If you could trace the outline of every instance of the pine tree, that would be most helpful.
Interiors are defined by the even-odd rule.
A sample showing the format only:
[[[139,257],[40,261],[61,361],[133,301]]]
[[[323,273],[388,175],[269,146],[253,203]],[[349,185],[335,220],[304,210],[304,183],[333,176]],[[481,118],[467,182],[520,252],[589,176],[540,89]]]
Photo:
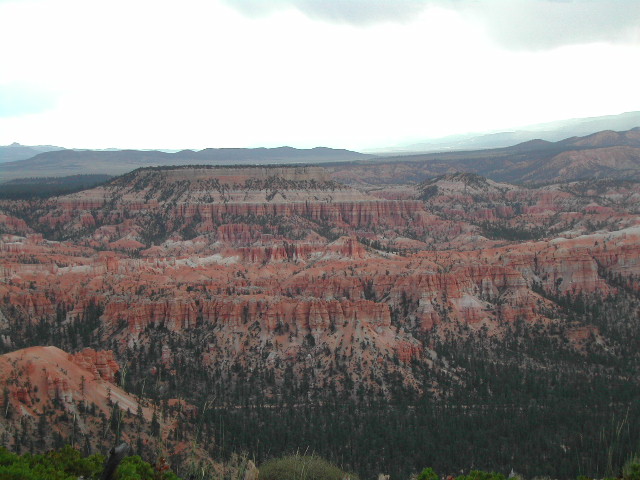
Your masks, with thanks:
[[[151,435],[157,438],[160,434],[160,425],[158,421],[158,417],[156,411],[154,410],[151,423]]]
[[[117,401],[113,406],[110,420],[109,421],[110,428],[115,435],[115,439],[114,444],[118,444],[120,442],[122,413],[119,406]]]

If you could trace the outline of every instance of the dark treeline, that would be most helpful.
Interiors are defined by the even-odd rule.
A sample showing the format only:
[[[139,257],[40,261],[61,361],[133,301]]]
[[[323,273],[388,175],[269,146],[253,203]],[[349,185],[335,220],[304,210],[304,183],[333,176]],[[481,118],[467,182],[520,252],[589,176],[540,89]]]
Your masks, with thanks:
[[[219,443],[219,456],[228,457],[232,452],[248,451],[260,461],[294,451],[316,452],[358,473],[364,478],[374,478],[379,472],[390,473],[393,478],[407,478],[428,464],[440,472],[458,473],[472,469],[495,470],[508,474],[512,469],[528,477],[547,475],[557,478],[573,478],[581,474],[600,478],[606,475],[617,475],[622,465],[637,449],[640,436],[640,402],[612,405],[593,403],[577,404],[571,400],[539,403],[533,402],[528,406],[491,404],[481,405],[465,405],[460,398],[446,402],[427,401],[416,404],[398,404],[374,403],[362,405],[328,403],[321,406],[291,406],[228,408],[210,410],[204,420],[215,427]]]
[[[44,199],[54,196],[70,194],[97,186],[105,182],[111,178],[111,175],[93,174],[77,175],[62,177],[39,177],[18,179],[3,183],[0,189],[0,199],[11,200]]]

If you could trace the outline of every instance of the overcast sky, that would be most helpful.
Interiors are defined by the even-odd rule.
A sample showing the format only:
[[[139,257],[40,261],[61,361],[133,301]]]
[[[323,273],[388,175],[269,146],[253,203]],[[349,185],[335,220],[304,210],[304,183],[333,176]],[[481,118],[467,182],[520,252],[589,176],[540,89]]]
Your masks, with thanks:
[[[279,146],[312,147],[317,145],[361,149],[396,145],[458,133],[500,130],[540,122],[640,110],[640,1],[630,0],[216,0],[0,0],[0,143],[49,144],[80,148],[186,148]]]

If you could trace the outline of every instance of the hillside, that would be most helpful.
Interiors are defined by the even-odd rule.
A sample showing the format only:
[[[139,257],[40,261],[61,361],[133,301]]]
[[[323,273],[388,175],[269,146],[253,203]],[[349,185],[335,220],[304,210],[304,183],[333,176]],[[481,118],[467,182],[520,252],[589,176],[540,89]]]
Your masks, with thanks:
[[[591,147],[596,148],[601,147],[624,146],[640,147],[640,126],[626,131],[619,132],[610,130],[605,130],[589,135],[582,137],[572,137],[561,141],[560,143],[576,147]]]
[[[69,444],[81,449],[87,454],[94,452],[107,453],[114,441],[127,441],[137,455],[153,458],[160,453],[167,456],[176,468],[183,469],[187,462],[201,462],[211,468],[216,468],[210,461],[205,460],[208,455],[202,448],[188,448],[187,443],[195,438],[193,434],[182,429],[183,420],[194,416],[197,409],[183,401],[170,399],[164,406],[127,392],[121,388],[126,371],[122,370],[112,351],[97,351],[86,347],[73,355],[53,346],[43,347],[35,346],[0,355],[0,381],[4,387],[1,404],[4,419],[0,424],[0,438],[4,439],[3,444],[16,450],[43,451]]]

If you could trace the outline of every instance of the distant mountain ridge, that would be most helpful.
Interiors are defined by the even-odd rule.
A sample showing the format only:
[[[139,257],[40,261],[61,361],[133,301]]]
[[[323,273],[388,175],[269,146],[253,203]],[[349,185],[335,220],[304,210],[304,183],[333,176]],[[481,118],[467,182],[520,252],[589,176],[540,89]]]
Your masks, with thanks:
[[[0,146],[0,163],[17,161],[27,159],[44,152],[60,150],[64,149],[61,147],[47,145],[29,146],[22,145],[14,142],[10,145],[4,146]]]
[[[640,127],[625,132],[603,131],[583,137],[574,137],[555,142],[535,139],[509,147],[483,150],[431,153],[377,158],[375,172],[367,165],[331,167],[333,177],[347,183],[363,183],[379,184],[413,182],[417,183],[444,174],[459,172],[475,173],[499,182],[534,183],[571,181],[575,180],[607,178],[640,180]]]
[[[551,142],[555,142],[567,138],[583,136],[605,130],[626,130],[640,126],[640,112],[628,112],[616,115],[570,119],[526,126],[512,131],[503,131],[454,135],[377,150],[370,153],[380,153],[396,155],[424,152],[471,150],[506,147],[534,139],[541,139]]]
[[[600,131],[584,137],[573,137],[563,140],[558,143],[580,147],[594,147],[629,146],[640,147],[640,127],[636,127],[626,131],[621,132],[610,130]]]
[[[0,169],[0,182],[18,178],[33,177],[36,173],[40,176],[63,176],[97,174],[119,175],[142,167],[198,164],[199,165],[264,164],[320,163],[364,160],[372,156],[343,149],[335,149],[323,147],[317,147],[310,149],[301,149],[285,146],[276,148],[257,148],[253,149],[235,148],[210,148],[198,151],[184,150],[173,153],[158,151],[124,150],[107,151],[85,150],[61,150],[42,153],[28,159],[4,164]]]
[[[389,183],[418,182],[444,174],[458,172],[476,173],[499,182],[557,182],[596,178],[640,179],[640,126],[626,131],[605,130],[581,137],[574,136],[555,142],[542,139],[533,139],[508,147],[469,151],[455,151],[379,157],[342,149],[319,147],[308,149],[298,149],[291,147],[245,149],[241,148],[210,148],[198,151],[186,150],[175,152],[136,150],[62,150],[45,152],[26,160],[5,163],[0,166],[0,183],[27,177],[60,177],[80,175],[120,175],[139,168],[194,165],[211,166],[289,164],[325,164],[335,179],[349,183]]]

